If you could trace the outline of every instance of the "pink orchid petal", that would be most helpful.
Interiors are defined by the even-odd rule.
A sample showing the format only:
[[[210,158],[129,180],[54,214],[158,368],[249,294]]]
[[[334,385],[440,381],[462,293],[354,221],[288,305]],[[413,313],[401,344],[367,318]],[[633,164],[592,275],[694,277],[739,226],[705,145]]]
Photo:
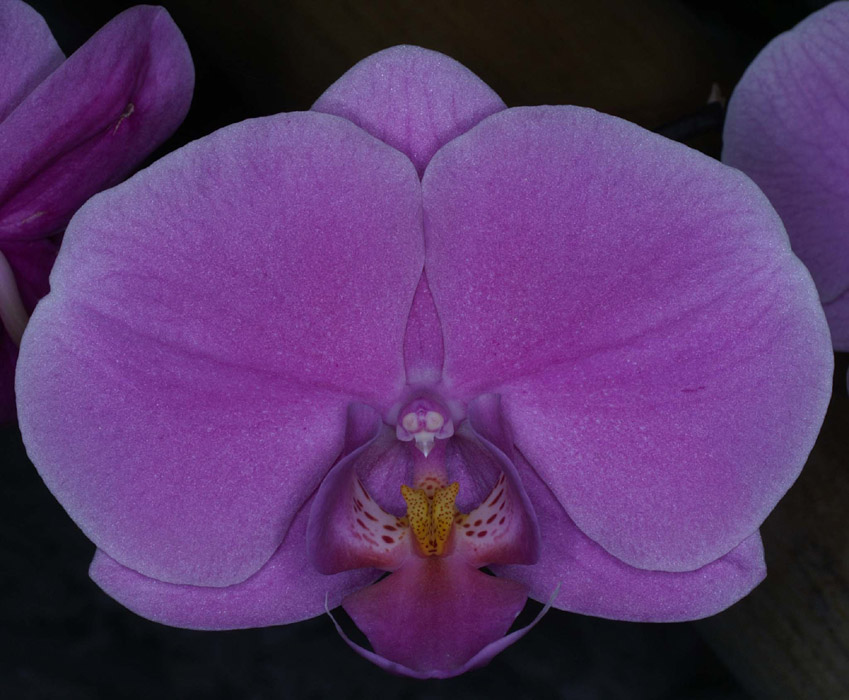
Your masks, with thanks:
[[[313,106],[313,110],[345,117],[378,138],[406,154],[421,174],[434,154],[441,146],[468,130],[484,118],[506,107],[499,97],[469,69],[445,55],[419,47],[406,45],[393,47],[374,54],[359,62],[328,88]]]
[[[498,390],[518,448],[548,484],[579,529],[614,555],[637,568],[687,571],[716,560],[752,534],[799,473],[816,436],[829,400],[833,359],[828,332],[810,276],[790,250],[779,220],[762,194],[747,178],[696,152],[613,117],[580,108],[516,108],[494,115],[443,148],[423,176],[428,278],[445,334],[445,383],[460,396],[470,396]]]
[[[403,385],[402,335],[423,262],[418,181],[409,160],[343,119],[313,112],[248,121],[223,129],[168,156],[124,184],[92,199],[73,219],[51,278],[52,291],[39,305],[24,336],[18,368],[19,422],[29,453],[49,488],[98,547],[122,564],[152,578],[175,583],[223,586],[243,581],[273,555],[295,513],[320,482],[342,449],[346,407],[356,397],[378,406],[389,405]]]
[[[612,556],[578,529],[554,496],[529,465],[520,459],[518,464],[523,481],[536,508],[542,531],[541,557],[535,566],[494,566],[496,573],[526,584],[532,597],[540,601],[548,599],[555,586],[560,585],[560,592],[553,606],[572,612],[621,620],[668,622],[697,619],[718,613],[748,594],[766,575],[761,539],[756,532],[724,556],[694,571],[686,572],[649,571],[632,567]]]
[[[244,582],[221,588],[169,584],[146,577],[121,565],[98,549],[90,568],[90,576],[105,592],[130,610],[148,619],[165,624],[192,629],[215,630],[257,627],[291,623],[324,613],[325,599],[333,606],[339,605],[343,597],[373,582],[381,574],[373,570],[362,570],[330,576],[319,574],[309,562],[304,544],[310,501],[295,518],[280,547],[262,568]]]
[[[828,306],[847,307],[828,314],[837,350],[849,350],[849,236],[846,229],[849,218],[849,82],[849,2],[834,2],[770,42],[744,73],[730,100],[724,131],[723,162],[746,172],[767,195],[784,222],[794,250],[811,272],[823,302]]]
[[[8,293],[18,295],[27,314],[31,314],[38,300],[48,292],[48,276],[58,252],[58,243],[50,239],[32,241],[7,241],[3,243],[0,253],[7,262],[12,275],[4,277],[1,283],[9,286],[14,285],[15,290],[9,289]],[[1,325],[0,328],[0,424],[14,421],[16,417],[14,386],[15,368],[18,356],[18,344]]]
[[[119,181],[177,127],[188,111],[194,80],[192,61],[184,39],[166,11],[162,7],[139,6],[119,14],[31,92],[0,125],[0,143],[4,155],[0,165],[0,240],[35,238],[62,228],[76,209],[91,195]]]
[[[502,639],[526,602],[526,588],[516,582],[485,575],[458,557],[412,557],[402,567],[379,582],[350,595],[343,600],[342,606],[373,645],[375,654],[396,665],[394,669],[404,674],[403,667],[428,677],[447,677],[464,672],[469,661],[490,644]],[[478,664],[484,663],[497,653],[498,649]]]
[[[0,4],[0,122],[43,80],[61,64],[65,58],[41,15],[21,0],[3,0]]]

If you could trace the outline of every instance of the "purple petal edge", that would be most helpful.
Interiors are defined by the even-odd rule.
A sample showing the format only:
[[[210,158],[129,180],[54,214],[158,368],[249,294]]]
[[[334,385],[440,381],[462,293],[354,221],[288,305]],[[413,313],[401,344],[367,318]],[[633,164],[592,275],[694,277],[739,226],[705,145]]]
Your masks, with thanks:
[[[392,404],[403,382],[402,334],[423,262],[419,182],[409,159],[342,118],[306,111],[233,124],[166,156],[125,183],[95,196],[74,215],[51,275],[51,291],[35,311],[23,339],[16,378],[21,431],[30,456],[49,488],[91,539],[118,562],[161,581],[208,586],[228,586],[250,577],[275,552],[291,520],[336,460],[342,447],[346,406],[357,399],[382,408]]]

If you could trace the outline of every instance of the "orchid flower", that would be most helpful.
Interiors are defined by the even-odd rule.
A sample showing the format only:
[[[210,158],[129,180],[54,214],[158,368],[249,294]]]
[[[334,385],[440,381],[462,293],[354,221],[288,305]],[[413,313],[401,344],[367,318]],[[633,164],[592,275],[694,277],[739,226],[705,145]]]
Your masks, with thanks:
[[[77,208],[93,194],[115,184],[176,129],[188,110],[194,79],[192,61],[184,39],[165,9],[145,6],[130,9],[113,19],[66,61],[42,17],[20,0],[0,0],[0,423],[15,420],[13,381],[20,339],[34,305],[48,290],[48,276],[60,244],[57,238]]]
[[[461,64],[429,50],[402,45],[356,64],[307,111],[247,120],[188,145],[86,204],[70,223],[48,295],[38,306],[23,340],[17,382],[21,428],[29,454],[48,486],[98,549],[89,573],[105,592],[146,618],[181,627],[219,629],[291,623],[342,605],[374,648],[352,647],[386,669],[416,677],[447,677],[481,665],[528,630],[508,631],[528,597],[580,613],[632,620],[685,620],[713,614],[747,594],[765,575],[759,525],[798,475],[816,436],[830,396],[832,364],[828,330],[809,274],[791,252],[778,216],[751,180],[710,158],[619,119],[578,107],[507,108],[492,90]]]
[[[722,161],[747,173],[767,195],[785,224],[794,251],[808,268],[818,288],[836,350],[849,351],[849,139],[849,2],[835,2],[805,19],[799,25],[770,42],[747,69],[731,96],[724,131]]]

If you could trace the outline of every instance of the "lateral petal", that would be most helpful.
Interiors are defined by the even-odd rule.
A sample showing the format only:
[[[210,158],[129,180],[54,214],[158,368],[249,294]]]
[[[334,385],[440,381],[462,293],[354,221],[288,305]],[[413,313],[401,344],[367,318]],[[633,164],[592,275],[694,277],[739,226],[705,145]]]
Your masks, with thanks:
[[[761,192],[745,176],[694,151],[618,119],[578,107],[513,108],[490,117],[440,150],[423,177],[428,281],[442,319],[445,348],[444,376],[448,390],[469,398],[490,390],[499,393],[516,445],[550,487],[579,528],[615,556],[638,568],[687,572],[717,559],[754,532],[800,471],[817,435],[830,396],[833,361],[828,331],[810,275],[791,251],[779,219]]]
[[[23,339],[17,377],[21,429],[29,454],[50,489],[90,538],[116,561],[147,576],[172,583],[225,586],[247,579],[275,552],[295,515],[342,451],[346,408],[356,398],[385,409],[395,398],[404,380],[401,338],[422,264],[419,182],[408,160],[342,118],[303,112],[233,125],[171,154],[121,186],[92,198],[71,223],[51,279],[52,292],[40,303]]]

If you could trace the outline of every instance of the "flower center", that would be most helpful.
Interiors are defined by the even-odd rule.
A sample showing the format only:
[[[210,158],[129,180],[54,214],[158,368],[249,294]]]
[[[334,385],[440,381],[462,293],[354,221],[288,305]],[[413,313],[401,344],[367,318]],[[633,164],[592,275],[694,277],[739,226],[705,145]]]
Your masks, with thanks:
[[[396,435],[399,440],[406,441],[415,440],[415,446],[427,457],[433,448],[436,438],[447,439],[454,434],[453,422],[448,411],[436,400],[425,397],[421,397],[406,405],[400,412],[396,429]]]
[[[447,486],[427,485],[423,488],[414,489],[405,485],[401,485],[401,493],[407,504],[407,522],[417,541],[421,551],[426,556],[443,556],[455,516],[458,512],[454,503],[459,492],[459,482],[454,482]]]

